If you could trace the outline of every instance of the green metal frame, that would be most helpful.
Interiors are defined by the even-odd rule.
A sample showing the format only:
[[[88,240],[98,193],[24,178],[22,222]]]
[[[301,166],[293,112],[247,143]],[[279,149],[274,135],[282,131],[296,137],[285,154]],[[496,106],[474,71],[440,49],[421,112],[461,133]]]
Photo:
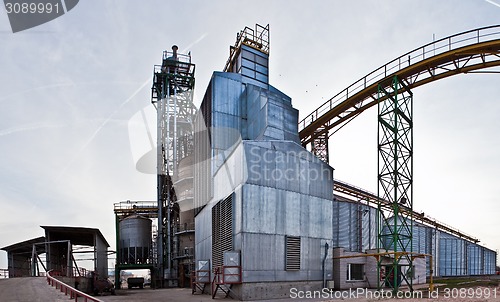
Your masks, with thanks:
[[[394,76],[390,85],[378,85],[378,113],[378,199],[388,201],[391,205],[389,210],[379,201],[378,206],[377,225],[378,229],[377,252],[396,252],[388,265],[386,258],[381,257],[377,260],[378,264],[378,288],[385,287],[391,288],[395,293],[404,282],[413,291],[412,277],[409,272],[413,271],[413,259],[411,255],[413,251],[412,239],[413,219],[413,195],[412,191],[413,175],[413,124],[412,119],[413,95],[407,85],[396,76]],[[405,266],[409,267],[405,271],[401,268]],[[385,273],[381,273],[385,267]]]

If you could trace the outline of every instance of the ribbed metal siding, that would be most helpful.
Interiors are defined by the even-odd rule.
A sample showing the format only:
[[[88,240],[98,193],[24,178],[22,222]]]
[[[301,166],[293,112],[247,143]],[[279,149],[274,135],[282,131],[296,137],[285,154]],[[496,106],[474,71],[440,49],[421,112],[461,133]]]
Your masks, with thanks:
[[[485,248],[483,248],[484,250],[484,274],[486,275],[490,275],[495,274],[496,270],[497,254],[496,252]]]
[[[496,252],[488,249],[482,246],[472,243],[467,243],[467,267],[469,275],[488,275],[495,274],[496,270]]]
[[[436,239],[435,239],[437,231],[434,229],[415,222],[413,222],[413,228],[412,251],[417,253],[424,254],[429,254],[436,255]],[[430,274],[430,262],[428,257],[426,257],[426,273],[428,277]]]
[[[467,275],[467,261],[465,240],[456,237],[445,233],[441,233],[439,244],[439,271],[441,276],[462,276]]]
[[[362,252],[367,250],[376,248],[377,229],[376,228],[376,218],[377,210],[374,208],[366,206],[361,206],[362,216],[362,240],[363,244],[362,245]]]
[[[213,195],[213,190],[211,164],[211,160],[212,154],[211,145],[210,130],[212,126],[212,81],[210,81],[199,111],[195,119],[194,134],[194,159],[194,172],[193,187],[195,188],[193,205],[197,214],[202,207],[206,205]]]
[[[484,274],[484,249],[481,247],[475,244],[469,243],[467,247],[467,251],[468,257],[467,262],[468,274],[471,275],[480,275]]]
[[[412,236],[412,244],[411,251],[416,253],[425,254],[430,254],[434,255],[434,273],[437,274],[436,268],[438,267],[435,262],[439,257],[436,258],[436,251],[438,239],[439,235],[438,236],[439,231],[414,221],[413,223]],[[383,246],[388,249],[393,249],[391,243],[392,240],[390,236],[386,236],[384,240]],[[390,234],[389,227],[394,227],[393,226],[393,222],[391,217],[388,221],[390,226],[384,225],[383,234]],[[426,258],[426,273],[428,277],[430,274],[430,263],[429,258]],[[400,251],[402,250],[402,246],[399,242],[397,249]],[[405,244],[407,243],[408,239],[402,239],[401,241]],[[408,246],[406,251],[410,251],[410,247]],[[403,235],[406,232],[402,231]]]
[[[338,203],[338,211],[337,215],[338,219],[338,241],[337,245],[346,249],[346,250],[352,251],[351,240],[351,228],[350,230],[351,213],[350,208],[348,203]]]
[[[436,230],[435,228],[429,227],[413,221],[413,237],[412,246],[413,252],[424,254],[432,254],[434,262],[434,274],[437,276],[458,276],[495,274],[496,252],[489,250],[484,247],[457,237],[448,233]],[[430,274],[430,262],[427,257],[426,264],[426,272],[428,277]],[[390,245],[390,237],[385,237],[384,244],[389,247]],[[389,234],[388,227],[385,225],[383,234]],[[398,244],[398,250],[402,246]],[[388,224],[392,225],[391,220]]]
[[[394,250],[393,242],[394,238],[391,234],[394,233],[394,217],[390,217],[386,219],[387,223],[382,223],[382,233],[384,236],[381,241],[382,241],[381,248],[388,250]],[[411,248],[408,243],[408,237],[409,235],[407,229],[401,227],[402,223],[402,219],[408,220],[400,217],[396,220],[398,232],[401,236],[397,243],[397,251],[402,251],[404,246],[406,251],[411,251]],[[410,221],[406,223],[410,226]],[[412,244],[416,244],[413,241]]]
[[[359,204],[339,201],[333,201],[333,241],[336,247],[341,247],[349,251],[363,252],[367,250],[376,248],[376,209],[371,207]]]

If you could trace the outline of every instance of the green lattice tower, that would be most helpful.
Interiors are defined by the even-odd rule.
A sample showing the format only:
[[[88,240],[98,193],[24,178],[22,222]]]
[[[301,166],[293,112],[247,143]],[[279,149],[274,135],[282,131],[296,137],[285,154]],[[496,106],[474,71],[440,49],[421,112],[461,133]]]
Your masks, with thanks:
[[[412,254],[413,204],[412,183],[413,165],[412,161],[413,149],[413,134],[412,111],[413,95],[409,88],[396,76],[388,83],[379,83],[378,89],[378,198],[389,202],[390,208],[380,202],[378,206],[377,225],[378,229],[377,252],[395,252],[394,256],[384,256],[378,258],[378,288],[388,287],[397,292],[400,286],[407,284],[412,291],[413,261]]]

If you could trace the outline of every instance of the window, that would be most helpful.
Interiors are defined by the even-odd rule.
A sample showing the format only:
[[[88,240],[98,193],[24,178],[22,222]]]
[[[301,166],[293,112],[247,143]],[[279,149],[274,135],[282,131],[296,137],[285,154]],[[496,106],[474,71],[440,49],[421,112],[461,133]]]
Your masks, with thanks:
[[[349,263],[347,267],[347,281],[363,281],[364,279],[364,265],[362,264],[355,264]]]
[[[285,262],[285,270],[300,270],[300,252],[301,242],[300,237],[285,236],[285,245],[286,243],[285,250],[286,257]]]

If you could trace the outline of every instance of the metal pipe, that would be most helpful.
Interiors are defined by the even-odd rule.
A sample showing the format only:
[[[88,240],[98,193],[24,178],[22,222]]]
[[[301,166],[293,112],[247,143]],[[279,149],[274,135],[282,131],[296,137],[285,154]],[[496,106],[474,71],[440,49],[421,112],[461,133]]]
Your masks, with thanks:
[[[325,251],[324,256],[322,261],[323,279],[323,288],[326,288],[326,267],[325,267],[327,255],[328,255],[328,250],[329,246],[327,242],[325,242]]]
[[[44,264],[42,260],[41,260],[39,255],[37,254],[36,253],[37,260],[38,258],[38,263],[40,263],[44,269],[45,271],[46,273],[47,271],[47,269]]]
[[[164,83],[162,83],[162,90],[160,99],[158,100],[157,109],[157,190],[158,220],[157,251],[157,265],[160,282],[160,287],[163,287],[163,281],[164,274],[163,267],[164,263],[163,259],[164,255],[163,250],[163,238],[164,234],[163,227],[163,211],[164,207],[163,203],[165,170],[164,163],[164,124],[165,96],[166,92]]]
[[[36,262],[36,257],[35,259],[36,252],[36,248],[34,244],[32,247],[31,265],[31,273],[33,277],[36,277],[36,267],[35,269]]]
[[[72,272],[70,268],[71,264],[71,244],[69,240],[67,243],[67,259],[66,263],[67,267],[67,271],[66,276],[71,277],[71,274]]]

